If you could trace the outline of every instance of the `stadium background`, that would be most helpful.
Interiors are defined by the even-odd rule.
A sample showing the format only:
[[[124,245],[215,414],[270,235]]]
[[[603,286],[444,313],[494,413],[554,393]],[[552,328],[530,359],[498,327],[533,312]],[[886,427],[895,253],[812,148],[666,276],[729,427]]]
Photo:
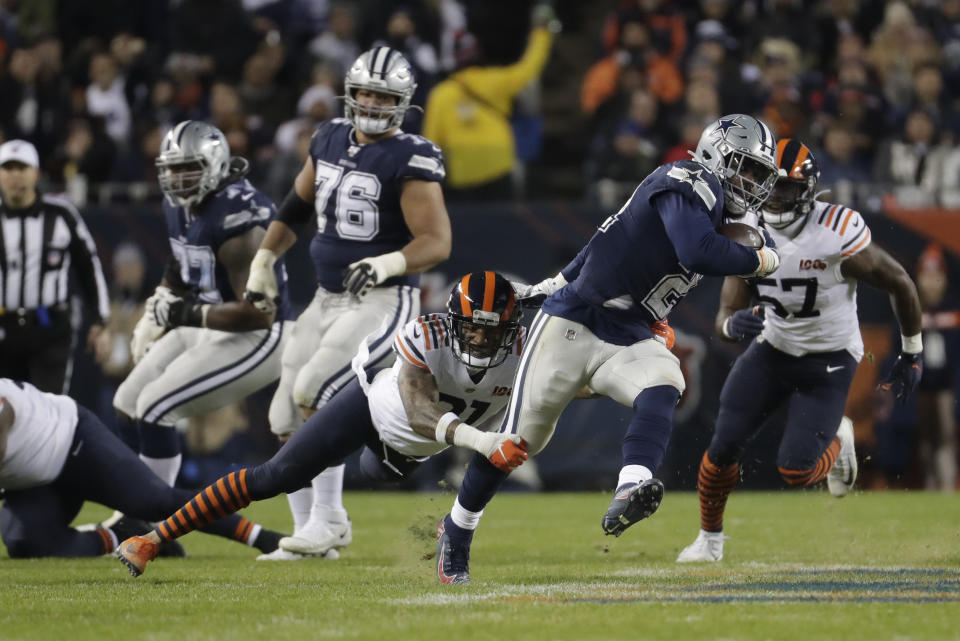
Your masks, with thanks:
[[[563,266],[649,169],[689,147],[684,127],[734,110],[757,114],[782,134],[798,135],[819,154],[830,198],[863,211],[878,241],[914,274],[918,259],[931,242],[943,246],[950,287],[941,309],[956,311],[960,233],[960,149],[955,145],[960,128],[960,2],[674,1],[638,0],[583,3],[561,0],[552,4],[564,26],[541,78],[517,100],[515,130],[521,134],[515,200],[502,203],[449,203],[455,238],[452,258],[424,280],[424,309],[439,308],[456,274],[489,267],[535,281]],[[483,64],[509,64],[521,56],[530,26],[531,1],[436,0],[331,2],[314,0],[39,1],[23,0],[0,3],[0,127],[4,138],[25,137],[40,148],[46,190],[64,192],[78,204],[94,235],[109,279],[115,250],[134,243],[147,259],[146,294],[159,279],[167,249],[152,161],[164,129],[183,117],[210,119],[226,132],[234,151],[250,158],[253,181],[280,200],[300,163],[293,138],[319,115],[338,115],[342,70],[338,65],[387,35],[388,20],[405,10],[417,34],[396,42],[415,60],[428,60],[423,46],[433,47],[437,63],[432,73],[421,70],[417,104],[450,69],[444,58],[456,55],[456,10],[483,47]],[[847,411],[855,422],[865,487],[919,486],[915,458],[917,415],[914,403],[895,409],[873,387],[896,351],[897,327],[885,296],[861,290],[861,319],[868,355],[859,368]],[[662,476],[670,488],[692,489],[700,455],[709,439],[723,377],[741,348],[711,336],[720,281],[706,278],[671,315],[689,383]],[[546,489],[610,489],[619,467],[619,443],[629,412],[607,401],[577,401],[567,410],[551,446],[538,458],[539,486]],[[194,436],[180,481],[188,485],[205,484],[229,468],[265,459],[276,449],[264,419],[272,387],[251,397],[227,426],[215,440]],[[118,381],[105,377],[90,355],[78,349],[71,395],[110,421],[109,396]],[[756,440],[745,463],[745,486],[780,487],[773,461],[779,434],[773,429]],[[295,305],[304,306],[312,292],[312,270],[301,240],[288,261]],[[594,65],[606,61],[621,67],[621,79],[597,109],[584,82]],[[431,488],[461,465],[450,455],[431,462],[408,487]],[[626,23],[643,24],[647,43],[624,48],[617,38]],[[944,332],[955,388],[960,351],[956,329]],[[722,44],[723,60],[710,59],[710,43]],[[348,485],[362,483],[348,467]],[[416,116],[404,128],[417,132]]]

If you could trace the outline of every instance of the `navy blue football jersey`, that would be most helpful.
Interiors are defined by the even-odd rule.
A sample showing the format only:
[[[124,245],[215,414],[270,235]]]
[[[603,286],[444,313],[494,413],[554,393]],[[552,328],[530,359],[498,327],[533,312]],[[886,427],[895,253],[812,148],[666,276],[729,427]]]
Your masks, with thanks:
[[[682,160],[660,167],[646,177],[620,211],[607,219],[563,273],[569,284],[548,298],[542,307],[545,312],[582,323],[603,340],[620,345],[628,345],[652,336],[649,325],[666,317],[675,304],[693,288],[704,274],[745,274],[757,269],[757,253],[717,234],[715,230],[723,221],[724,200],[720,181],[701,165],[691,160]]]
[[[364,258],[398,250],[411,241],[412,235],[406,225],[400,205],[401,190],[404,178],[440,182],[446,177],[440,148],[421,136],[401,132],[388,138],[362,145],[357,142],[351,123],[341,117],[321,124],[311,139],[310,153],[315,169],[315,207],[318,228],[310,247],[319,285],[332,292],[343,292],[342,282],[347,265]],[[408,284],[414,286],[419,284],[419,275],[406,275],[387,280],[384,285]]]
[[[237,298],[230,283],[226,268],[216,259],[220,248],[229,239],[244,234],[253,227],[266,228],[276,212],[275,203],[245,179],[241,179],[222,188],[202,201],[195,215],[191,216],[184,208],[172,204],[164,198],[163,205],[172,252],[180,267],[180,276],[198,301],[210,303],[235,301]],[[289,306],[287,294],[287,275],[282,258],[276,262],[275,270],[281,303],[277,307],[277,320],[289,319]]]

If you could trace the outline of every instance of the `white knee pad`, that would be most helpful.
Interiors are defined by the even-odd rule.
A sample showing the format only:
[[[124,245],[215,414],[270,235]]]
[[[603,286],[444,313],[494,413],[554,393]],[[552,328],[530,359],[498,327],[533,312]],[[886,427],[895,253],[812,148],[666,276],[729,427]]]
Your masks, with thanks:
[[[630,407],[639,393],[648,388],[667,385],[674,387],[682,394],[685,389],[685,384],[679,360],[664,346],[655,340],[647,340],[620,351],[602,365],[591,378],[590,385],[594,390],[611,398],[622,405]]]
[[[303,421],[299,406],[297,406],[288,390],[280,387],[272,398],[269,409],[268,416],[271,432],[279,436],[291,434],[297,430]]]

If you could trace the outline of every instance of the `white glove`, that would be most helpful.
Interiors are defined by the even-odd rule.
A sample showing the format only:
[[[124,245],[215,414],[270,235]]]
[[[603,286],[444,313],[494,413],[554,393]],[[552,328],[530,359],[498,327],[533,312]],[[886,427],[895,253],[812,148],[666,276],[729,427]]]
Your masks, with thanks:
[[[346,291],[358,297],[363,297],[374,287],[393,277],[405,274],[407,265],[406,259],[400,250],[384,254],[366,258],[350,264],[345,273],[343,284]]]
[[[743,275],[743,277],[761,277],[766,276],[774,272],[779,267],[780,261],[778,252],[774,248],[765,246],[760,249],[756,252],[758,256],[759,264],[756,270],[749,274]]]
[[[272,313],[276,308],[279,298],[278,287],[274,270],[274,266],[278,258],[272,250],[260,248],[256,253],[250,264],[248,280],[246,284],[244,298],[249,301],[260,311],[266,313]]]
[[[151,346],[166,330],[163,326],[155,322],[152,310],[155,302],[159,297],[168,295],[173,296],[172,291],[163,286],[158,286],[153,294],[146,300],[144,312],[134,329],[131,340],[130,349],[133,362],[138,363],[144,356]]]
[[[562,272],[553,277],[545,279],[533,285],[527,285],[514,281],[510,281],[516,293],[517,300],[527,307],[536,307],[542,305],[546,298],[568,284],[568,283]]]

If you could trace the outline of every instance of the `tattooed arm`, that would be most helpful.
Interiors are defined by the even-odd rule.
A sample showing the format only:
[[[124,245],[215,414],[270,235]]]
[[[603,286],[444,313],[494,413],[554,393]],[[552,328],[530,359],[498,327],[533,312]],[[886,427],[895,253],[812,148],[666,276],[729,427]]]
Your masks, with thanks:
[[[398,383],[401,398],[410,427],[417,433],[434,440],[437,423],[447,410],[439,404],[439,393],[435,379],[429,371],[404,361],[399,372]],[[447,442],[453,444],[452,435],[460,421],[454,420],[447,429]]]
[[[517,435],[482,431],[462,421],[454,414],[446,411],[439,404],[439,392],[434,376],[427,370],[403,360],[398,378],[398,387],[410,427],[418,434],[441,443],[471,449],[483,455],[495,466],[507,474],[528,459],[525,442]]]

